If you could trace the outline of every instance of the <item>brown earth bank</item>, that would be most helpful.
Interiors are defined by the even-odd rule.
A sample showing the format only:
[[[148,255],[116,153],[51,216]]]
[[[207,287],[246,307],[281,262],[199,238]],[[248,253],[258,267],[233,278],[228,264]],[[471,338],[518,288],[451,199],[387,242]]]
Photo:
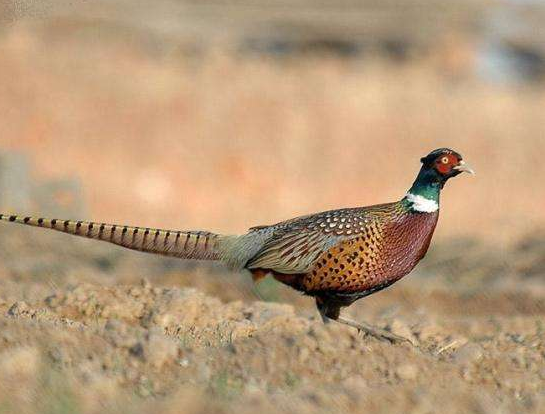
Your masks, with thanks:
[[[268,279],[254,287],[247,275],[230,273],[219,266],[201,266],[137,253],[63,235],[4,225],[0,237],[1,278],[0,303],[0,412],[5,413],[178,413],[275,413],[279,412],[368,413],[542,413],[545,409],[545,300],[544,278],[545,236],[533,235],[503,251],[475,239],[458,239],[437,244],[415,273],[389,289],[358,302],[344,312],[410,338],[413,344],[394,345],[366,337],[347,327],[335,324],[323,325],[309,300]]]

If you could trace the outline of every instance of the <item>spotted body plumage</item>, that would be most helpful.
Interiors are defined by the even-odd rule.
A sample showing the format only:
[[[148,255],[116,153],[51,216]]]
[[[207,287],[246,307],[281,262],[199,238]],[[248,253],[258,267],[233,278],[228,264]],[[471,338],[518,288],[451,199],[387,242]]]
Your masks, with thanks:
[[[419,214],[406,215],[401,211],[397,211],[398,216],[388,221],[378,219],[370,220],[364,231],[356,233],[356,236],[334,246],[320,256],[311,272],[307,273],[303,281],[304,291],[318,294],[322,291],[332,290],[343,292],[363,292],[383,284],[389,285],[410,271],[424,255],[428,248],[432,232],[438,217],[437,212],[431,216]],[[397,206],[387,206],[394,211]]]
[[[311,296],[333,300],[337,297],[344,307],[359,298],[388,286],[410,272],[427,251],[438,217],[438,212],[422,213],[411,211],[410,204],[405,200],[398,202],[368,207],[337,210],[304,217],[268,227],[263,225],[260,230],[276,228],[271,238],[261,251],[246,264],[247,268],[262,276],[268,269],[276,279]]]
[[[360,325],[339,317],[340,308],[351,304],[356,300],[389,286],[410,272],[427,251],[439,216],[439,194],[446,181],[464,171],[472,172],[464,163],[460,154],[448,149],[438,149],[421,159],[423,165],[413,185],[405,197],[396,202],[366,207],[340,209],[300,217],[272,225],[253,227],[245,234],[237,236],[222,235],[204,231],[188,231],[166,230],[90,222],[0,215],[1,220],[51,229],[75,235],[108,242],[135,250],[187,259],[218,260],[235,269],[248,269],[256,280],[270,273],[279,281],[315,298],[323,320],[334,319],[365,330],[369,333],[392,340],[394,336],[383,331],[379,334],[368,326]]]

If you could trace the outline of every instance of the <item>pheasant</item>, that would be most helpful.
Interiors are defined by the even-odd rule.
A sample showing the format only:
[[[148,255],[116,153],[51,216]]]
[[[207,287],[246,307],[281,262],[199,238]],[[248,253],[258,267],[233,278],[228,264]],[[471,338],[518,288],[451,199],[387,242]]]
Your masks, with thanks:
[[[340,317],[340,309],[350,305],[357,300],[388,287],[410,272],[427,252],[439,215],[439,200],[440,192],[447,180],[463,172],[474,173],[465,163],[459,153],[447,148],[441,148],[433,151],[421,159],[422,166],[412,186],[401,200],[372,206],[340,209],[303,216],[271,225],[253,227],[244,235],[223,235],[205,231],[185,231],[156,229],[92,222],[38,218],[0,214],[1,220],[51,229],[75,235],[108,242],[135,250],[187,259],[223,261],[231,269],[249,269],[255,281],[269,274],[279,281],[315,299],[316,306],[325,324],[331,320],[349,325],[377,338],[395,342],[405,340],[389,331]]]

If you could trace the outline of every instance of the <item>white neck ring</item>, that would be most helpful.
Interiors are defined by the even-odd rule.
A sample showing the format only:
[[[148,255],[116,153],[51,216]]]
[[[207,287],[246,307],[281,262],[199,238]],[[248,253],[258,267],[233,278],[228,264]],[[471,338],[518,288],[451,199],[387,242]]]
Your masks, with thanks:
[[[424,197],[420,195],[416,195],[411,193],[406,193],[406,199],[412,203],[412,209],[419,212],[423,212],[430,213],[435,212],[439,209],[439,205],[437,201],[430,199]]]

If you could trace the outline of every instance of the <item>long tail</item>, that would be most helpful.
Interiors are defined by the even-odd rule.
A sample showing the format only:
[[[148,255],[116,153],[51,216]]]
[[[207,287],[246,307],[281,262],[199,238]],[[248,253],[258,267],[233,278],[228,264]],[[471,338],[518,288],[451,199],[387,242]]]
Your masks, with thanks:
[[[0,220],[50,229],[78,236],[104,241],[135,250],[187,259],[212,260],[221,260],[221,243],[224,238],[229,237],[205,231],[185,231],[154,229],[148,228],[80,221],[37,218],[0,214]]]

